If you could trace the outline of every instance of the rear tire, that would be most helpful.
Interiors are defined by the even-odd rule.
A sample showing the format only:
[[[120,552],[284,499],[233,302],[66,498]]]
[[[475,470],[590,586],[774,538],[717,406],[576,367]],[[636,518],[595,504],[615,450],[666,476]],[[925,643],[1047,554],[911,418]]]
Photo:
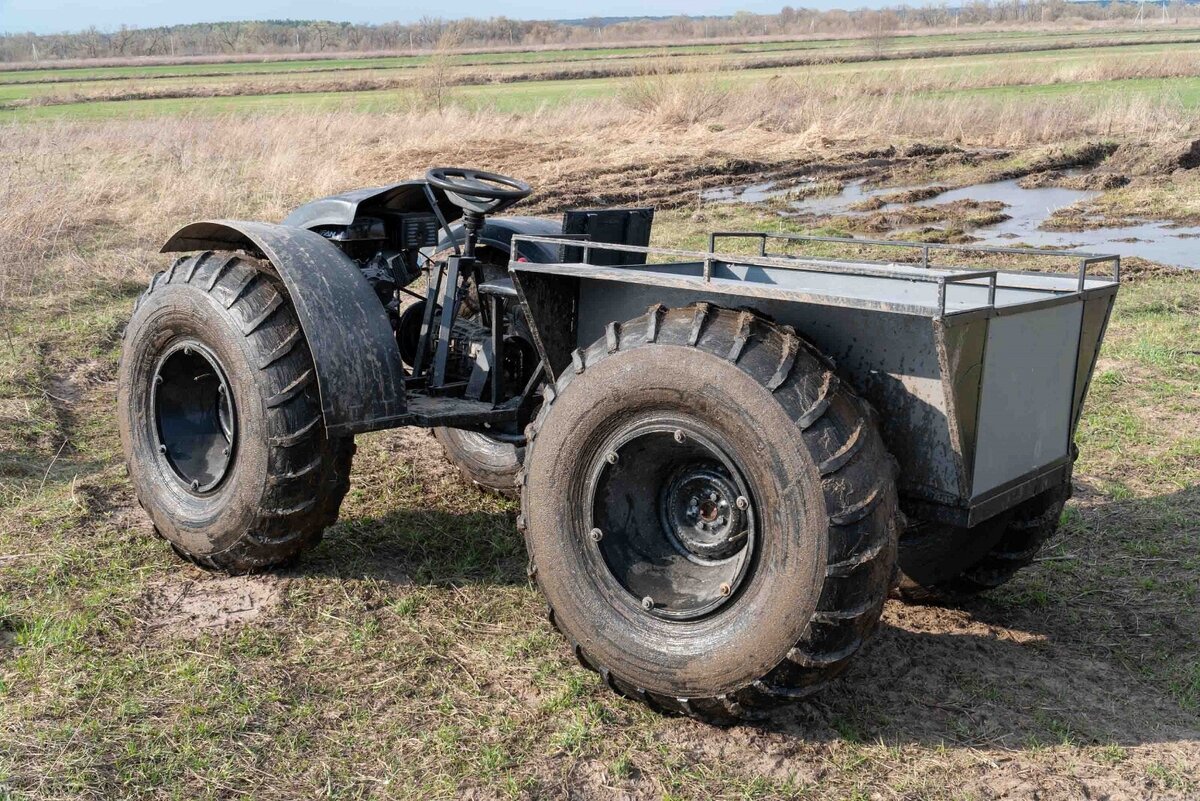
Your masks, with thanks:
[[[517,482],[526,448],[497,440],[482,433],[436,426],[433,431],[447,458],[460,472],[466,480],[485,490],[510,498],[518,496]],[[483,281],[491,281],[508,275],[508,253],[482,246],[477,253]],[[511,309],[509,315],[508,328],[528,341],[532,340],[523,313],[518,309]],[[479,313],[480,302],[474,289],[468,296],[462,314],[470,319]]]
[[[137,496],[158,531],[181,556],[205,568],[241,574],[284,563],[319,541],[325,528],[335,522],[341,500],[348,489],[353,439],[326,437],[311,355],[284,285],[266,265],[240,254],[206,252],[178,260],[168,271],[158,273],[138,301],[125,333],[118,382],[118,419],[127,468]],[[219,413],[212,414],[204,394],[214,374],[221,378]],[[170,402],[185,403],[185,411],[169,416]]]
[[[657,307],[638,319],[609,325],[607,336],[572,358],[530,428],[519,526],[525,533],[533,575],[550,604],[552,621],[571,643],[576,657],[615,691],[659,709],[722,724],[757,715],[779,704],[806,697],[843,671],[876,628],[893,577],[898,521],[894,468],[867,405],[841,384],[821,356],[791,331],[752,315],[699,304],[671,311]],[[745,536],[708,542],[726,523],[727,497],[737,493],[738,524]],[[709,507],[673,501],[707,480]],[[688,528],[699,513],[716,522],[699,533]]]
[[[1057,531],[1064,506],[1071,493],[1070,481],[1030,498],[1013,509],[987,521],[972,529],[965,529],[944,524],[918,523],[901,535],[898,563],[900,578],[897,590],[902,599],[917,603],[946,603],[971,597],[999,587],[1008,582],[1022,569],[1032,564],[1038,552]]]
[[[465,479],[486,490],[511,498],[518,496],[517,480],[523,461],[525,449],[509,443],[505,443],[478,432],[442,427],[433,428],[433,435],[441,445],[448,460],[457,467]]]

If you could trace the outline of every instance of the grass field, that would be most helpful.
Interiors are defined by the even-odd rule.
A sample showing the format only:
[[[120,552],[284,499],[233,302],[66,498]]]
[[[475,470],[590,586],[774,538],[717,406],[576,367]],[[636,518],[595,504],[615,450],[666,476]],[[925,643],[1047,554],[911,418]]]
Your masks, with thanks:
[[[449,102],[513,112],[612,94],[647,72],[686,70],[713,75],[723,85],[734,87],[771,80],[826,79],[845,83],[852,91],[956,91],[1024,85],[1038,86],[1071,84],[1070,75],[1083,75],[1082,92],[1105,94],[1097,85],[1129,77],[1156,78],[1184,83],[1129,85],[1126,91],[1154,96],[1178,92],[1190,103],[1195,91],[1186,81],[1197,74],[1200,31],[1157,32],[1035,36],[999,35],[988,41],[967,37],[961,41],[935,36],[898,38],[873,57],[859,40],[571,51],[448,55],[433,68],[425,57],[95,68],[0,73],[0,121],[46,118],[272,111],[291,108],[389,110],[414,99],[435,69]],[[798,62],[789,61],[788,52],[803,50]],[[129,104],[112,109],[106,103]],[[899,70],[905,80],[893,80]]]
[[[1108,188],[1086,206],[1086,218],[1146,217],[1200,223],[1200,158],[1195,45],[1140,44],[1123,47],[670,75],[649,70],[627,77],[453,87],[442,111],[419,107],[408,90],[114,101],[23,108],[0,115],[0,799],[149,798],[801,799],[979,801],[998,799],[1196,799],[1200,788],[1200,273],[1168,271],[1131,259],[1078,436],[1081,453],[1061,535],[1010,586],[958,608],[887,604],[882,631],[847,675],[811,702],[729,730],[656,715],[609,692],[569,654],[528,581],[514,503],[485,495],[460,480],[425,433],[407,429],[361,436],[343,516],[322,545],[287,571],[230,580],[183,565],[150,530],[125,478],[112,412],[123,323],[151,274],[166,265],[157,248],[175,228],[198,218],[278,219],[309,197],[419,175],[431,163],[467,162],[531,180],[530,214],[594,205],[656,205],[655,244],[696,247],[716,227],[868,234],[905,228],[899,211],[855,220],[796,220],[772,205],[730,206],[700,201],[703,189],[778,180],[823,193],[862,178],[881,185],[965,185],[1009,176],[1067,181],[1080,168]],[[969,237],[974,207],[942,209],[950,229]]]
[[[89,81],[115,79],[273,72],[295,72],[411,68],[428,63],[430,55],[398,55],[361,57],[309,58],[301,60],[259,59],[223,63],[206,59],[203,63],[181,63],[166,64],[7,70],[0,68],[0,83],[55,81]],[[725,44],[691,44],[662,46],[590,47],[570,49],[512,50],[483,53],[452,53],[446,57],[449,63],[460,65],[482,65],[654,57],[802,51],[861,51],[867,49],[862,38],[751,42]],[[981,43],[1010,42],[1017,45],[1051,47],[1057,44],[1069,46],[1084,42],[1097,45],[1120,42],[1168,41],[1194,38],[1198,32],[1187,27],[1166,30],[1062,31],[1014,31],[992,32],[966,31],[958,35],[932,34],[895,37],[887,49],[895,53],[916,52],[938,46],[970,48]]]

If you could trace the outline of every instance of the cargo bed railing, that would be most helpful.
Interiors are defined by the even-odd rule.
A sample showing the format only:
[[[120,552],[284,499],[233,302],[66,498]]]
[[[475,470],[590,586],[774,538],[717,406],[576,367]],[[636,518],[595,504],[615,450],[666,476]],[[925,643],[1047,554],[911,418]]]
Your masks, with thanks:
[[[1026,257],[1030,256],[1066,259],[1076,261],[1078,266],[1078,288],[1081,292],[1084,288],[1088,269],[1096,264],[1112,263],[1111,281],[1120,282],[1120,255],[1033,248],[1019,248],[966,244],[953,244],[864,239],[857,238],[747,231],[718,231],[709,234],[709,253],[715,252],[717,239],[759,239],[759,256],[769,257],[777,255],[786,258],[797,258],[781,254],[768,254],[767,243],[771,239],[799,243],[814,243],[916,249],[920,249],[922,254],[920,267],[931,268],[931,251],[941,251],[963,253],[985,253]]]
[[[854,260],[766,253],[766,240],[814,241],[851,245],[875,245],[1067,258],[1080,259],[1078,284],[1075,291],[1036,287],[1019,288],[1044,291],[1054,296],[1036,303],[1021,305],[1024,310],[1078,299],[1085,294],[1088,266],[1111,261],[1115,265],[1111,281],[1119,281],[1119,256],[1032,249],[950,245],[767,233],[722,231],[709,234],[709,251],[701,251],[597,242],[571,237],[516,234],[512,239],[513,259],[519,258],[521,243],[527,242],[570,247],[583,252],[581,264],[618,271],[637,270],[643,266],[601,266],[589,265],[593,251],[614,251],[670,258],[703,264],[702,280],[706,283],[712,282],[714,264],[770,267],[798,271],[888,278],[936,285],[936,318],[971,318],[981,313],[1004,314],[1004,309],[996,307],[996,294],[1000,275],[1021,275],[1026,273],[985,268],[931,267],[926,255],[920,266],[897,262]],[[946,312],[947,285],[986,282],[987,302],[984,308]],[[751,255],[715,252],[715,244],[718,238],[760,238],[760,255]],[[1052,273],[1027,273],[1047,277]]]

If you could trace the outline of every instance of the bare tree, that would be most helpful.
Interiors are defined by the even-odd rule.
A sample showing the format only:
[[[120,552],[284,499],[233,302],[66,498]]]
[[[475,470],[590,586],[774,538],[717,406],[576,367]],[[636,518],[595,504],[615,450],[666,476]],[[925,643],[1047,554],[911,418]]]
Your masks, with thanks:
[[[236,52],[241,38],[241,23],[226,23],[216,26],[215,30],[215,34],[219,43],[223,50],[232,53]]]
[[[325,22],[318,22],[309,27],[317,44],[317,51],[323,51],[332,44],[335,33],[333,26],[329,23]]]
[[[439,111],[443,110],[450,89],[453,84],[452,63],[451,56],[454,50],[461,46],[461,38],[457,29],[451,26],[445,30],[439,38],[433,52],[419,72],[416,79],[416,85],[420,99],[425,105],[431,105]]]
[[[894,15],[886,11],[877,11],[871,13],[868,23],[867,34],[868,49],[874,58],[882,58],[890,44],[897,26],[897,22]]]
[[[440,44],[446,24],[442,19],[426,15],[421,17],[415,25],[416,42],[422,47],[432,47],[437,48]]]
[[[125,25],[121,25],[117,32],[112,35],[111,39],[112,47],[118,55],[126,55],[130,49],[138,35],[137,29]]]
[[[101,35],[93,25],[81,35],[81,41],[86,53],[89,58],[98,58],[101,54],[102,41]]]

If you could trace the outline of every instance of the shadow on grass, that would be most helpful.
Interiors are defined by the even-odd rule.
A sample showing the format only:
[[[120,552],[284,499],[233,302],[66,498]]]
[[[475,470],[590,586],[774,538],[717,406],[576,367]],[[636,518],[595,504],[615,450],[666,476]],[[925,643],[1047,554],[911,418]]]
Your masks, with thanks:
[[[359,518],[345,520],[328,532],[322,545],[299,561],[292,570],[298,575],[329,575],[341,578],[359,578],[400,584],[453,585],[466,583],[519,584],[527,582],[524,544],[514,525],[515,514],[507,512],[476,512],[454,513],[436,510],[401,509],[377,519]]]
[[[1073,507],[1058,537],[1043,550],[1040,561],[1019,574],[1010,585],[954,606],[923,606],[889,602],[880,631],[843,677],[805,706],[780,710],[758,725],[762,730],[804,738],[821,737],[832,729],[841,739],[1019,749],[1067,744],[1101,746],[1200,741],[1200,688],[1189,685],[1187,676],[1200,675],[1200,614],[1194,599],[1200,576],[1196,555],[1200,537],[1200,485],[1167,495]]]
[[[1178,579],[1196,578],[1194,512],[1200,505],[1200,486],[1171,495],[1091,506],[1079,511],[1045,561],[1024,571],[1009,587],[952,608],[889,603],[879,632],[845,675],[807,703],[783,708],[750,725],[763,734],[807,741],[840,741],[1019,750],[1058,745],[1126,746],[1200,740],[1200,717],[1171,686],[1171,665],[1184,663],[1197,653],[1197,612],[1185,596],[1139,591],[1140,576],[1131,574],[1125,546],[1158,548],[1160,563],[1179,568]],[[327,541],[290,571],[293,575],[368,579],[400,585],[512,585],[525,583],[525,554],[510,511],[455,513],[408,509],[376,519],[349,519],[338,526]],[[1075,554],[1081,566],[1062,574],[1060,548]]]

